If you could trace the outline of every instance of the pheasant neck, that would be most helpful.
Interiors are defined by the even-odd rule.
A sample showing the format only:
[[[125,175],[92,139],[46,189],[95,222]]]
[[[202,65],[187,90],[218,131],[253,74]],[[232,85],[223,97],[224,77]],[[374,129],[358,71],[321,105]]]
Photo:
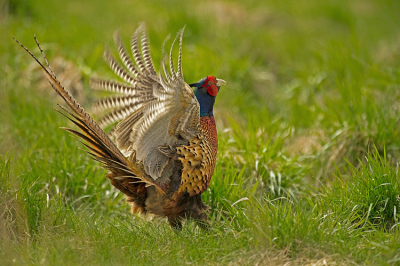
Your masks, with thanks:
[[[214,116],[213,115],[213,108],[215,101],[216,96],[212,96],[207,93],[202,93],[198,90],[195,90],[195,95],[199,103],[200,107],[200,117]]]

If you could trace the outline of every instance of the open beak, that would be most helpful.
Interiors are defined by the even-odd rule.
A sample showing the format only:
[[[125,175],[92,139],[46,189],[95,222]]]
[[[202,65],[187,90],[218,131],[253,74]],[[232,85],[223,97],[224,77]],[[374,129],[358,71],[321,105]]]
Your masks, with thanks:
[[[226,81],[225,81],[221,79],[217,79],[216,87],[217,86],[218,87],[226,85]]]

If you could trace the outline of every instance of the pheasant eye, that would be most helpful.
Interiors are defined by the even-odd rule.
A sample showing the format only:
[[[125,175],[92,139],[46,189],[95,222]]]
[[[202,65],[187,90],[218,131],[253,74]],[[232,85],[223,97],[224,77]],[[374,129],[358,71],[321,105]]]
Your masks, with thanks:
[[[212,81],[210,81],[209,80],[208,85],[212,85]]]

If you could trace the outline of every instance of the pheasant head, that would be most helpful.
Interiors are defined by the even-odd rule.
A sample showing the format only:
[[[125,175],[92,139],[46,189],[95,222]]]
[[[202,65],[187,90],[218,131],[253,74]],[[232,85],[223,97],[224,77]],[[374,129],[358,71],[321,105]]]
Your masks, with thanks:
[[[216,95],[218,94],[220,87],[226,84],[225,80],[215,78],[214,76],[208,76],[198,81],[200,82],[190,84],[191,87],[194,87],[194,92],[200,106],[200,116],[202,117],[209,116],[213,116],[213,108],[215,101]]]

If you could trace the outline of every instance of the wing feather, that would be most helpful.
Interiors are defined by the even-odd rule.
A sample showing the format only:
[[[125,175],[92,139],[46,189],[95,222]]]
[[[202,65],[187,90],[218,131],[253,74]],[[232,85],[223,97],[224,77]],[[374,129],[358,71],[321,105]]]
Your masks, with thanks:
[[[185,27],[185,26],[180,30],[179,35],[180,33],[180,44],[179,49],[178,66],[178,76],[183,78],[182,65],[181,60],[182,62],[182,46],[183,38],[183,34]]]
[[[192,90],[183,79],[181,62],[182,54],[183,28],[178,32],[169,52],[169,70],[167,69],[164,53],[164,43],[162,48],[163,52],[163,58],[161,62],[161,69],[163,75],[155,72],[151,58],[145,26],[141,25],[135,32],[131,39],[131,49],[136,65],[130,60],[117,32],[114,36],[119,55],[125,67],[121,66],[106,49],[105,57],[113,71],[130,85],[123,84],[111,81],[106,82],[98,79],[93,81],[96,86],[104,89],[126,94],[128,96],[110,98],[100,101],[96,106],[103,110],[112,109],[112,112],[103,118],[101,125],[108,125],[122,119],[113,132],[118,148],[126,155],[134,152],[137,160],[143,162],[145,172],[154,179],[167,177],[170,157],[159,151],[158,146],[163,145],[176,146],[183,141],[188,143],[190,139],[199,134],[200,114],[199,104]],[[175,71],[173,59],[173,45],[179,37],[179,47],[178,70]]]
[[[120,39],[118,30],[114,34],[114,41],[118,48],[118,51],[121,59],[129,71],[136,76],[140,75],[139,74],[139,71],[131,60],[127,54],[125,49]]]
[[[144,24],[143,23],[142,31],[141,44],[144,62],[145,62],[146,69],[148,69],[149,70],[151,74],[156,75],[156,70],[155,72],[154,66],[152,62],[149,45],[148,42],[148,38],[146,33]]]
[[[142,33],[142,29],[140,28],[144,27],[141,25],[135,32],[131,39],[131,49],[136,62],[140,70],[140,71],[145,72],[146,68],[142,57],[140,51],[138,44],[139,34]]]
[[[171,46],[170,51],[169,60],[170,68],[172,79],[173,81],[176,77],[176,73],[174,68],[173,59],[173,48],[176,41],[179,35],[179,33],[178,33],[175,38]]]
[[[133,86],[118,82],[114,81],[101,79],[97,78],[91,78],[90,83],[91,88],[95,90],[99,90],[108,91],[121,94],[130,95],[134,95],[141,91],[140,89]]]
[[[137,82],[134,77],[133,77],[120,65],[110,53],[107,47],[106,48],[104,53],[104,57],[106,61],[109,65],[112,70],[121,78],[125,81],[129,83],[134,86],[138,85],[136,84]]]

